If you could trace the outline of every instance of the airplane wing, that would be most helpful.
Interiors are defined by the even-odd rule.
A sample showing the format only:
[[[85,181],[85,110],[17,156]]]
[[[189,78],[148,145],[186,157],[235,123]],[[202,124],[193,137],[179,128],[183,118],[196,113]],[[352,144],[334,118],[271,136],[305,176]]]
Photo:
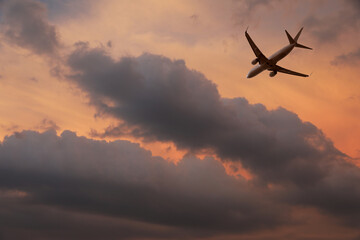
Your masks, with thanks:
[[[271,70],[287,74],[299,76],[304,77],[309,77],[309,75],[304,74],[300,73],[290,70],[283,68],[277,65],[275,65],[275,66],[271,68]]]
[[[248,31],[245,31],[245,35],[255,55],[258,59],[260,63],[267,62],[268,60],[265,56],[256,45],[253,41],[250,36],[247,32]]]

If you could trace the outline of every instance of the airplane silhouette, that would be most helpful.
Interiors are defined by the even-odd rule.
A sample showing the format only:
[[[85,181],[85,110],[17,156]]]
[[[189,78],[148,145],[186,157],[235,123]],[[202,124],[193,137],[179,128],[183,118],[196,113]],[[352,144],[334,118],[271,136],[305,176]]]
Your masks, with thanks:
[[[277,63],[279,61],[289,54],[295,47],[303,48],[312,50],[312,48],[297,43],[299,37],[303,29],[302,27],[294,39],[285,29],[285,31],[289,41],[289,45],[286,46],[275,53],[268,58],[263,54],[253,41],[250,36],[247,32],[246,28],[245,35],[256,57],[251,63],[254,65],[258,63],[260,64],[256,66],[247,74],[247,78],[252,78],[260,73],[265,70],[271,71],[269,74],[270,77],[274,77],[278,72],[304,77],[310,76],[305,74],[300,73],[278,66]]]

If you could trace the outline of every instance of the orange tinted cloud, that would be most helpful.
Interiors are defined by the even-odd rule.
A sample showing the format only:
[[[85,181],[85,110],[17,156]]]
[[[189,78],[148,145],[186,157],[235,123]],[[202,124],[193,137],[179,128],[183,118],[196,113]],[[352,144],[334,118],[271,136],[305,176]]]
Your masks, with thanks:
[[[335,147],[353,157],[359,157],[359,140],[360,130],[358,122],[360,116],[358,90],[360,86],[358,69],[352,63],[332,65],[335,58],[352,52],[358,48],[356,28],[351,27],[327,33],[329,26],[323,23],[325,18],[333,21],[342,16],[337,10],[349,9],[349,2],[332,1],[323,3],[300,2],[282,3],[281,8],[276,7],[274,3],[266,1],[252,7],[251,15],[243,12],[252,3],[244,1],[220,3],[216,1],[207,2],[179,1],[162,2],[158,1],[106,1],[98,2],[94,1],[86,14],[54,19],[48,23],[45,17],[40,20],[44,30],[54,25],[60,37],[56,46],[61,49],[59,58],[64,58],[73,51],[72,45],[79,41],[89,41],[90,48],[97,47],[105,49],[115,62],[125,56],[138,56],[145,52],[163,55],[172,59],[184,59],[188,69],[195,69],[217,84],[220,96],[229,98],[244,97],[252,104],[261,103],[271,110],[283,107],[296,114],[303,120],[314,124],[335,143]],[[108,126],[118,124],[118,119],[106,115],[94,118],[97,109],[89,104],[89,94],[66,81],[48,73],[54,63],[49,63],[49,59],[37,56],[39,45],[16,44],[9,42],[4,42],[1,47],[0,110],[0,129],[1,137],[23,129],[38,129],[59,126],[59,132],[66,129],[75,131],[82,135],[90,137],[91,128],[100,132]],[[300,199],[300,203],[325,210],[325,215],[302,209],[289,211],[305,222],[302,226],[285,226],[280,229],[242,236],[252,238],[286,237],[302,232],[304,238],[315,237],[329,238],[334,236],[345,239],[355,238],[358,233],[356,229],[345,227],[327,216],[334,213],[327,203],[329,199],[344,201],[346,206],[353,206],[350,199],[357,199],[358,188],[347,180],[356,179],[356,168],[344,169],[336,167],[322,183],[326,187],[337,190],[334,197],[328,189],[318,188],[320,195],[310,195],[314,192],[302,192],[315,199]],[[284,67],[307,73],[314,72],[310,78],[304,79],[278,74],[275,78],[271,78],[265,73],[252,80],[245,79],[246,74],[252,66],[250,63],[254,56],[243,35],[246,26],[250,25],[249,31],[258,45],[267,56],[287,44],[284,27],[293,35],[305,23],[314,25],[306,25],[299,42],[315,48],[312,52],[300,49],[296,50],[278,64]],[[162,142],[144,141],[140,138],[118,136],[118,138],[139,142],[142,147],[151,151],[152,156],[161,156],[165,159],[177,162],[187,153],[189,149],[178,150],[173,142]],[[229,175],[239,174],[246,177],[249,185],[253,184],[257,176],[242,166],[225,166]],[[332,42],[320,42],[316,32],[320,29],[323,35],[332,34]],[[278,186],[267,184],[264,192],[278,190]],[[201,157],[215,153],[211,151],[197,152]],[[305,21],[315,14],[317,21]],[[328,223],[332,226],[330,234],[326,228]],[[357,214],[357,209],[355,204],[351,213]],[[323,196],[329,197],[325,202]],[[322,223],[314,225],[317,220]],[[109,141],[115,138],[104,138]],[[161,175],[153,174],[161,179]],[[311,219],[306,223],[306,217]],[[319,199],[320,203],[312,200]]]

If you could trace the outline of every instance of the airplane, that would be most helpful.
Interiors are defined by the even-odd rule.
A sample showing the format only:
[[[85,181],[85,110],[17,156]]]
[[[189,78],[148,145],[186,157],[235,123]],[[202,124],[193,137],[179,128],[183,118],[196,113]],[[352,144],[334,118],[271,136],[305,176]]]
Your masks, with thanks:
[[[285,30],[287,36],[290,44],[286,46],[275,53],[268,58],[263,54],[253,41],[250,36],[247,32],[246,28],[245,35],[256,57],[251,63],[254,65],[258,63],[260,64],[256,66],[247,74],[247,78],[251,78],[257,75],[265,70],[271,71],[269,74],[270,77],[274,77],[278,72],[304,77],[310,76],[305,74],[300,73],[278,66],[277,63],[279,61],[289,54],[295,47],[303,48],[312,50],[312,48],[297,43],[299,37],[303,29],[302,27],[293,39],[290,34]]]

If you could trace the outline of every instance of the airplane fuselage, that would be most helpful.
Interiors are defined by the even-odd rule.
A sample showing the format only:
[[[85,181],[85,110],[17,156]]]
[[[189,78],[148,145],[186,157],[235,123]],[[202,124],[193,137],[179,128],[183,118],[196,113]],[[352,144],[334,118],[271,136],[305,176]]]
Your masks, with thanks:
[[[269,57],[268,62],[259,62],[259,64],[250,70],[247,76],[247,78],[251,78],[257,75],[265,70],[270,69],[279,61],[285,57],[294,49],[295,45],[295,43],[291,44],[290,44],[284,47]]]

